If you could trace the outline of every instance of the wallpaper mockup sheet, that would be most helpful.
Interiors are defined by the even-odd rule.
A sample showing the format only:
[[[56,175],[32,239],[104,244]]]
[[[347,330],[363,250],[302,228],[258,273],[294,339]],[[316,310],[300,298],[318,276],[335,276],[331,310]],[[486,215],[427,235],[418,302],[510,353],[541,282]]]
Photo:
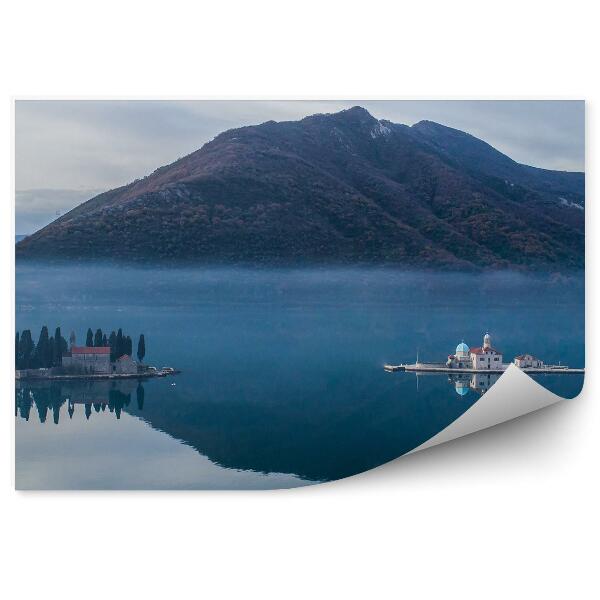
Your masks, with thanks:
[[[15,234],[15,486],[22,490],[282,489],[336,481],[579,395],[583,387],[585,360],[585,107],[583,101],[178,101],[42,100],[15,101]]]

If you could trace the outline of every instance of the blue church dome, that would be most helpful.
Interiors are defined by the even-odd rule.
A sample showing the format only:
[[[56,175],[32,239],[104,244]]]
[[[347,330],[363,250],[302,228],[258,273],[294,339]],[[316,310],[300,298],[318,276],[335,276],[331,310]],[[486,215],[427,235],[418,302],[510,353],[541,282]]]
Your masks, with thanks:
[[[469,353],[469,347],[463,342],[456,347],[456,355],[468,355]]]

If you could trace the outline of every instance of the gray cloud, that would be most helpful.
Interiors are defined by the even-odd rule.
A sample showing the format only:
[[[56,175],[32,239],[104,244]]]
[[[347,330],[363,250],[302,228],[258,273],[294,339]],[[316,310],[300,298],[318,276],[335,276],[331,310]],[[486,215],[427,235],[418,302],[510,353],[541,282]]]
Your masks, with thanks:
[[[270,120],[292,120],[318,112],[333,112],[358,104],[362,105],[376,117],[410,125],[422,119],[433,120],[468,132],[483,139],[519,162],[552,169],[584,171],[584,103],[580,101],[219,101],[62,101],[22,100],[16,102],[15,116],[16,202],[17,233],[30,233],[54,219],[57,211],[64,212],[98,192],[125,184],[197,149],[223,130]]]

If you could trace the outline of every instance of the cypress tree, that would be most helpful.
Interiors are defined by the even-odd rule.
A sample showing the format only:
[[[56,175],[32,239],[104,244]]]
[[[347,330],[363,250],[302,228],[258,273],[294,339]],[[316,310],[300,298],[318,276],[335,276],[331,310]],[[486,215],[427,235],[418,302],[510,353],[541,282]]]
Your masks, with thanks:
[[[56,356],[56,350],[53,336],[51,336],[48,341],[48,345],[47,352],[48,355],[47,360],[47,367],[53,367]]]
[[[110,358],[111,362],[116,360],[116,334],[114,330],[110,333],[109,340],[109,344],[111,351]]]
[[[46,368],[51,359],[51,350],[49,344],[48,328],[44,325],[41,330],[35,350],[35,363],[38,368]]]
[[[45,388],[44,390],[38,390],[34,397],[34,401],[38,412],[38,417],[41,423],[45,423],[47,416],[49,405],[48,392]]]
[[[128,356],[132,356],[132,340],[130,336],[126,336],[124,343],[125,349],[124,354],[127,354]]]
[[[62,338],[61,331],[60,327],[57,327],[55,331],[54,340],[54,353],[53,366],[62,366],[62,361],[63,349],[62,342],[64,338]]]
[[[15,369],[19,369],[20,367],[20,357],[19,355],[20,337],[18,330],[16,333],[15,340]]]
[[[140,362],[142,362],[145,356],[145,339],[144,334],[141,334],[139,338],[137,350],[137,356]]]
[[[66,354],[68,352],[69,348],[67,341],[64,337],[60,337],[60,345],[61,365],[62,363],[62,356]]]
[[[102,340],[103,336],[102,331],[100,328],[96,330],[94,338],[94,346],[97,347],[101,347],[102,345]]]
[[[102,346],[104,347],[108,347],[108,340],[106,334],[103,334],[102,341]]]
[[[123,329],[119,328],[117,333],[116,340],[116,344],[115,359],[117,359],[121,357],[124,353],[124,342],[122,330]]]
[[[89,347],[90,347],[94,345],[93,340],[93,333],[90,327],[88,329],[86,337],[86,346]]]
[[[32,367],[34,351],[34,344],[32,339],[30,330],[24,330],[21,334],[19,344],[19,360],[21,369],[27,369]]]

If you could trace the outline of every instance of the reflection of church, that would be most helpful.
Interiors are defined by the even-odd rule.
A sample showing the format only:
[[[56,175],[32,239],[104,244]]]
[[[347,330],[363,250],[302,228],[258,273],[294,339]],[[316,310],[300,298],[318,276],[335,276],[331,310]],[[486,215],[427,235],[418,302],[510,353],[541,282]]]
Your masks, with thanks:
[[[499,379],[500,375],[499,373],[476,373],[474,374],[461,374],[451,375],[449,378],[449,382],[454,384],[456,393],[460,396],[466,396],[471,389],[481,394],[483,394],[488,391],[493,384]]]
[[[449,368],[484,370],[502,370],[503,366],[502,359],[502,353],[496,349],[492,347],[490,333],[486,333],[483,339],[483,345],[480,347],[470,347],[462,341],[457,347],[454,355],[449,355],[446,364]]]

